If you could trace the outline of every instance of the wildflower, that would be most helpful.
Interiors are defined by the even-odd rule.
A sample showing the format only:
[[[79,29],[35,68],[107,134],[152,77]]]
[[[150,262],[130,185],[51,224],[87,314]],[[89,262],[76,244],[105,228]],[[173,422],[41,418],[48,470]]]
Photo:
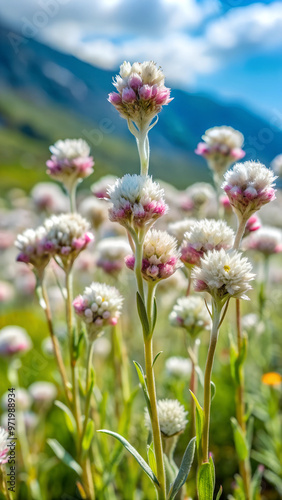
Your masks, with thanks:
[[[93,168],[94,163],[93,159],[90,155],[90,146],[82,139],[67,139],[58,141],[53,145],[49,147],[52,154],[51,159],[46,162],[47,168],[48,166],[47,173],[53,178],[62,182],[69,190],[79,180],[89,176],[93,172]]]
[[[212,250],[228,249],[232,247],[234,236],[233,229],[229,228],[225,221],[209,219],[205,219],[195,223],[186,234],[185,232],[183,242],[180,248],[182,262],[189,268],[199,264],[201,258],[207,251]]]
[[[261,224],[260,220],[256,214],[253,214],[247,221],[245,229],[244,236],[245,237],[261,228]]]
[[[43,182],[35,185],[31,192],[31,197],[35,207],[37,210],[44,211],[50,213],[57,213],[66,212],[68,209],[67,197],[63,193],[59,186],[57,184],[49,182]]]
[[[246,293],[252,288],[249,282],[254,279],[255,275],[251,273],[252,267],[247,258],[243,257],[241,253],[234,251],[227,253],[224,249],[218,250],[208,251],[200,261],[200,267],[195,267],[192,272],[191,276],[194,281],[194,287],[196,291],[205,291],[211,294],[215,301],[224,304],[230,297],[248,300]]]
[[[197,214],[202,213],[203,210],[216,199],[216,193],[213,187],[208,183],[203,182],[199,182],[191,185],[185,191],[186,199],[183,200],[181,206],[183,210],[193,211],[193,213]]]
[[[160,187],[158,183],[152,181],[151,177],[147,176],[133,175],[126,174],[123,178],[117,180],[115,184],[108,189],[108,196],[113,205],[109,211],[109,217],[112,222],[118,222],[127,228],[137,231],[141,228],[148,228],[160,217],[166,213],[168,208],[163,199],[164,191]]]
[[[166,360],[165,367],[168,374],[177,377],[185,378],[190,376],[192,368],[192,364],[190,359],[178,356],[172,356]]]
[[[113,104],[123,118],[133,121],[140,131],[148,128],[149,124],[153,119],[161,110],[163,105],[167,104],[172,100],[170,97],[170,89],[164,86],[164,75],[160,68],[157,68],[156,64],[152,61],[146,61],[142,63],[135,63],[131,66],[130,62],[124,62],[120,67],[120,75],[117,76],[113,84],[116,88],[117,92],[110,93],[108,99],[111,104]]]
[[[25,329],[18,326],[10,325],[6,326],[0,330],[0,357],[8,357],[17,354],[24,353],[30,350],[32,346],[32,342]]]
[[[81,251],[85,249],[89,243],[93,241],[94,237],[90,231],[89,232],[90,224],[86,220],[77,213],[71,214],[62,214],[58,216],[55,215],[51,217],[44,222],[44,226],[47,231],[47,242],[53,255],[55,255],[59,257],[62,263],[62,267],[66,270],[70,268],[72,264]]]
[[[181,244],[183,240],[184,236],[184,234],[190,230],[193,225],[197,222],[196,219],[192,218],[184,218],[183,220],[175,222],[172,222],[168,224],[168,232],[176,238],[179,244]]]
[[[270,165],[276,175],[280,177],[282,176],[282,154],[279,154],[273,159]]]
[[[202,156],[207,159],[209,168],[214,171],[215,174],[220,177],[231,164],[245,156],[245,152],[241,149],[244,141],[244,137],[239,131],[227,126],[221,126],[219,127],[215,127],[208,129],[202,137],[204,142],[198,144],[195,153]]]
[[[235,213],[241,221],[241,218],[248,219],[264,205],[275,199],[274,180],[276,179],[271,170],[267,169],[261,162],[247,161],[247,162],[235,164],[233,168],[227,172],[224,177],[224,182],[222,186],[228,197]]]
[[[88,197],[82,201],[79,208],[82,215],[84,217],[90,222],[92,227],[96,230],[98,230],[104,222],[108,220],[108,208],[106,202],[92,197]]]
[[[114,185],[116,181],[116,177],[115,177],[111,175],[107,175],[102,177],[90,187],[93,194],[96,198],[101,199],[108,198],[108,194],[107,194],[109,187],[113,186]]]
[[[53,402],[57,395],[57,391],[56,386],[52,383],[43,381],[39,381],[30,385],[28,389],[31,396],[36,405],[40,408],[46,408]]]
[[[210,328],[211,322],[209,314],[205,306],[204,300],[200,297],[196,296],[188,296],[179,298],[173,308],[169,316],[170,323],[174,326],[183,327],[192,337],[196,337],[202,330]]]
[[[177,240],[166,232],[152,229],[148,232],[145,239],[143,249],[142,267],[141,271],[144,279],[148,281],[155,282],[170,277],[181,265],[179,258],[179,253],[177,249]],[[125,262],[128,268],[134,270],[135,260],[134,254],[126,257]]]
[[[281,384],[282,382],[282,375],[276,372],[268,372],[263,375],[261,379],[263,384],[271,386],[276,386]]]
[[[106,325],[116,325],[121,311],[123,299],[118,290],[114,287],[99,283],[93,283],[88,287],[86,287],[83,294],[75,298],[73,305],[76,313],[86,324],[90,340],[94,340]]]
[[[263,255],[268,256],[273,254],[282,252],[282,233],[281,229],[273,227],[264,226],[244,240],[244,249],[249,250],[255,250],[262,253]]]
[[[183,432],[188,422],[187,417],[188,413],[178,400],[168,399],[164,399],[162,400],[158,400],[157,404],[158,410],[159,423],[162,434],[165,438],[174,436]],[[147,407],[145,410],[145,423],[146,427],[150,430],[151,428],[151,424]]]
[[[9,435],[7,431],[2,427],[0,427],[0,466],[8,462],[9,454],[8,439]]]
[[[52,246],[48,240],[47,235],[47,229],[43,226],[41,226],[36,229],[28,229],[21,234],[16,237],[15,245],[20,251],[17,257],[17,261],[26,263],[32,265],[36,271],[40,274],[42,273],[49,262],[52,255],[51,250],[52,250]]]
[[[117,275],[122,269],[124,265],[124,259],[130,251],[130,247],[128,243],[125,239],[120,237],[114,238],[106,238],[99,242],[96,248],[97,256],[97,266],[103,269],[107,274]]]

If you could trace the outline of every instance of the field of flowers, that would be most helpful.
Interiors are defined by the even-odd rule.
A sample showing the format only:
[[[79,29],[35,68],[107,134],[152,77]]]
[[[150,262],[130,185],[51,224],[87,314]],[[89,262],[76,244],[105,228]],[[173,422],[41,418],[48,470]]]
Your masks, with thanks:
[[[46,182],[35,184],[29,194],[14,187],[1,200],[0,363],[1,424],[0,431],[0,498],[27,500],[85,499],[94,500],[219,500],[277,500],[282,497],[282,344],[281,340],[282,278],[282,195],[279,189],[279,178],[282,174],[282,154],[275,158],[269,168],[257,160],[244,162],[244,136],[238,131],[222,124],[206,131],[194,152],[205,158],[213,176],[213,185],[201,182],[187,186],[183,178],[183,191],[152,177],[149,166],[149,131],[157,124],[159,112],[172,100],[162,72],[153,62],[124,63],[114,81],[115,91],[109,95],[109,101],[127,122],[129,131],[135,136],[141,171],[119,178],[108,176],[97,178],[89,145],[82,139],[59,140],[50,147],[51,156],[47,163]],[[83,188],[83,179],[90,176],[93,180],[91,191]]]

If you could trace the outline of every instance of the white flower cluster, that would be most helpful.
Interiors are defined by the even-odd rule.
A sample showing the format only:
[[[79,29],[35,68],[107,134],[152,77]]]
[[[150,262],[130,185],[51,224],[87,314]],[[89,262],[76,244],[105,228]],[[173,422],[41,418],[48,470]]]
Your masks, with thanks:
[[[55,144],[50,146],[50,152],[59,160],[67,159],[70,160],[75,159],[79,157],[84,158],[88,157],[90,154],[90,148],[86,141],[80,138],[81,139],[72,139],[58,140]]]
[[[83,200],[79,207],[80,212],[91,224],[94,229],[98,230],[104,222],[108,220],[108,210],[107,203],[104,201],[96,198],[92,196],[93,197],[88,197]]]
[[[115,287],[110,286],[103,283],[92,283],[91,285],[85,288],[83,295],[77,296],[73,303],[76,314],[86,323],[89,335],[91,340],[94,340],[98,333],[102,331],[103,327],[110,325],[115,325],[120,315],[123,301],[123,298]]]
[[[192,226],[196,223],[196,219],[192,218],[184,218],[183,220],[169,223],[168,226],[168,232],[174,236],[177,240],[179,244],[181,244],[183,240],[184,234],[190,230]]]
[[[9,448],[8,445],[8,438],[9,436],[7,431],[2,427],[0,427],[0,466],[3,464],[7,463],[8,459]]]
[[[26,352],[30,350],[32,346],[32,342],[30,338],[25,329],[18,326],[10,325],[6,326],[0,330],[0,356],[6,357]]]
[[[97,266],[102,268],[106,273],[113,274],[120,272],[124,265],[124,258],[130,253],[131,249],[128,243],[124,238],[120,237],[111,237],[103,239],[99,242],[96,248],[97,258]]]
[[[206,308],[204,300],[200,297],[196,296],[188,296],[179,298],[173,308],[169,316],[170,323],[174,326],[182,327],[186,329],[189,334],[194,337],[198,335],[202,330],[207,329],[211,326],[211,320],[208,312]]]
[[[40,226],[35,229],[26,229],[23,233],[18,235],[16,240],[15,245],[20,252],[17,257],[17,261],[22,262],[28,263],[32,264],[35,268],[40,269],[44,269],[48,263],[51,257],[48,245],[46,247],[47,235],[47,230],[45,226]]]
[[[39,381],[34,383],[29,386],[29,392],[32,396],[33,400],[40,408],[47,407],[53,402],[57,395],[57,388],[53,383],[44,381]]]
[[[126,87],[127,87],[129,79],[131,75],[138,75],[141,77],[143,84],[152,85],[156,85],[160,86],[164,84],[165,79],[162,70],[156,66],[156,64],[152,61],[146,61],[142,63],[135,62],[132,66],[129,62],[124,61],[124,62],[120,67],[120,75],[116,76],[115,84],[116,89],[120,92]]]
[[[158,400],[157,404],[158,410],[159,423],[162,434],[165,437],[171,437],[180,433],[183,432],[188,422],[187,417],[188,413],[178,400],[166,399]],[[149,414],[147,408],[145,410],[145,424],[150,431],[151,425]]]
[[[234,251],[228,253],[223,249],[216,251],[210,251],[201,259],[200,266],[194,268],[191,275],[194,280],[194,286],[196,291],[207,291],[218,302],[224,302],[231,297],[248,300],[246,293],[252,288],[249,282],[254,279],[255,275],[251,273],[252,266],[246,257],[242,257],[241,253]]]
[[[202,137],[206,144],[213,146],[219,144],[223,147],[224,145],[230,150],[237,148],[241,148],[244,142],[244,137],[242,133],[229,126],[219,126],[208,129]]]
[[[282,230],[274,227],[263,226],[245,239],[243,244],[245,250],[255,250],[260,252],[266,256],[269,256],[273,254],[282,252]]]
[[[169,358],[168,358],[165,363],[165,367],[168,374],[174,376],[184,378],[188,377],[191,373],[192,367],[191,359],[178,356],[173,356]]]
[[[116,221],[125,226],[129,226],[134,229],[145,226],[150,226],[153,222],[167,211],[167,206],[163,200],[164,192],[158,183],[154,182],[151,177],[147,176],[135,175],[126,174],[123,178],[117,180],[115,184],[108,189],[108,196],[113,205],[109,212],[110,220]]]

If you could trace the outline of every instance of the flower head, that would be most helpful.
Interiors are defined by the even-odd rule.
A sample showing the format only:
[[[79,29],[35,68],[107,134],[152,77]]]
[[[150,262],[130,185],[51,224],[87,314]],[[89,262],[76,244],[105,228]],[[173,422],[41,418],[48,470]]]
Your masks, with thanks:
[[[5,327],[0,330],[0,357],[9,357],[13,355],[24,353],[30,350],[32,346],[32,342],[25,329],[18,326],[10,325]]]
[[[121,311],[123,299],[119,292],[116,288],[100,283],[93,283],[88,287],[86,287],[83,294],[75,298],[73,305],[76,313],[86,324],[90,340],[94,340],[97,335],[108,325],[116,325]]]
[[[185,218],[180,221],[172,222],[168,224],[168,232],[174,236],[177,240],[180,245],[183,242],[184,234],[188,232],[191,228],[197,221],[193,218]]]
[[[235,298],[248,300],[246,293],[252,288],[249,282],[254,279],[255,275],[251,273],[252,267],[248,259],[244,257],[238,251],[227,252],[223,249],[219,250],[208,251],[201,260],[200,267],[195,267],[192,272],[191,276],[194,281],[194,287],[196,291],[206,291],[213,297],[215,301],[223,303],[231,297]]]
[[[114,222],[118,222],[122,225],[137,230],[143,227],[149,227],[160,217],[166,213],[168,208],[163,199],[164,191],[160,187],[158,183],[152,181],[151,176],[131,175],[127,174],[122,178],[117,180],[115,184],[108,189],[108,196],[113,205],[109,211],[110,220]]]
[[[239,131],[227,126],[221,126],[219,127],[215,127],[208,129],[202,137],[204,142],[198,144],[196,151],[195,149],[196,154],[200,155],[206,158],[209,166],[217,175],[221,176],[224,172],[231,164],[245,156],[245,152],[241,149],[244,141],[244,137]]]
[[[273,254],[282,252],[282,233],[281,229],[273,227],[264,226],[244,240],[244,250],[255,250],[262,253],[263,255],[268,256]]]
[[[43,407],[45,408],[49,406],[55,399],[57,395],[57,388],[52,382],[39,381],[34,383],[29,386],[29,392],[35,403],[37,405],[41,408]]]
[[[43,226],[41,226],[36,229],[28,229],[21,234],[18,235],[16,240],[15,245],[20,252],[17,257],[17,262],[23,262],[29,264],[33,266],[36,271],[42,272],[45,268],[49,262],[52,255],[50,245],[47,236],[47,229]]]
[[[113,84],[116,88],[117,92],[110,93],[108,99],[110,103],[114,105],[122,117],[128,120],[132,120],[140,130],[145,126],[146,128],[152,120],[161,110],[163,105],[167,104],[172,100],[170,97],[170,89],[164,86],[164,75],[160,68],[159,69],[153,61],[146,61],[142,63],[135,63],[131,66],[130,62],[124,62],[120,67],[120,75],[117,76]]]
[[[187,417],[188,413],[178,400],[166,399],[158,400],[157,404],[160,429],[163,436],[166,438],[174,436],[183,432],[188,422]],[[150,431],[151,425],[149,414],[147,408],[145,410],[145,424]]]
[[[187,267],[191,268],[196,265],[200,265],[200,260],[207,251],[212,250],[228,249],[232,247],[234,236],[234,231],[222,220],[204,219],[196,222],[195,223],[186,234],[185,232],[183,242],[180,248],[182,261]]]
[[[101,177],[98,181],[91,185],[91,190],[93,194],[96,198],[101,199],[108,198],[108,196],[107,192],[109,188],[110,187],[114,185],[116,181],[116,177],[111,175],[107,175],[102,177]]]
[[[244,237],[245,237],[261,228],[261,224],[260,220],[256,214],[253,214],[247,221],[245,229]]]
[[[280,373],[274,372],[270,372],[263,374],[263,375],[261,379],[263,384],[274,387],[274,386],[278,386],[281,385],[282,381],[282,376]]]
[[[42,182],[35,185],[31,192],[31,197],[36,209],[42,211],[50,213],[57,213],[64,212],[68,210],[68,203],[66,195],[62,191],[60,187],[56,184],[52,182]]]
[[[81,251],[85,249],[89,243],[93,241],[94,237],[92,233],[89,231],[90,225],[88,221],[87,221],[77,213],[71,214],[62,214],[58,216],[55,215],[44,221],[44,226],[47,231],[46,239],[52,254],[58,256],[60,259],[64,268],[68,270]]]
[[[8,462],[9,449],[8,444],[8,439],[9,435],[7,431],[2,427],[0,427],[0,466]]]
[[[79,206],[79,210],[84,217],[89,220],[91,224],[94,229],[99,229],[104,222],[108,220],[108,210],[107,203],[103,200],[98,199],[93,197],[86,197]]]
[[[183,378],[183,379],[189,377],[191,373],[192,367],[191,359],[178,356],[172,356],[166,360],[165,367],[168,374],[176,377]]]
[[[124,259],[130,251],[130,247],[128,243],[124,238],[120,237],[115,237],[111,238],[106,238],[100,241],[96,247],[97,257],[97,266],[103,269],[107,273],[113,275],[117,275],[122,269],[124,265]]]
[[[143,278],[148,281],[155,282],[170,277],[181,265],[179,258],[179,253],[177,249],[177,240],[166,232],[152,229],[148,232],[145,239],[143,248],[142,271]],[[133,270],[134,269],[135,259],[134,255],[129,255],[125,260],[127,267]]]
[[[264,205],[275,199],[274,182],[276,178],[272,171],[259,162],[247,161],[247,162],[235,164],[231,170],[227,171],[224,177],[224,182],[222,186],[228,197],[235,213],[239,217],[250,218],[252,214],[259,210]]]
[[[182,327],[193,337],[197,336],[201,331],[205,329],[209,329],[211,322],[210,317],[205,305],[204,301],[201,297],[195,296],[188,296],[179,298],[173,308],[169,316],[170,323],[174,326]]]
[[[68,139],[64,140],[59,140],[53,145],[49,147],[52,154],[51,159],[46,162],[47,168],[48,166],[47,172],[51,177],[64,183],[67,188],[69,188],[75,184],[79,179],[82,179],[90,175],[93,171],[93,167],[94,163],[93,159],[90,155],[90,146],[82,139]]]

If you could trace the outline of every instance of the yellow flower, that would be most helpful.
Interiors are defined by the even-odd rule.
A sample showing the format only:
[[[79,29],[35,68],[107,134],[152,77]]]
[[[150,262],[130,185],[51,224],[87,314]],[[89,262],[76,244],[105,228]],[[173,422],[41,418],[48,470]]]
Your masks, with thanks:
[[[281,384],[282,380],[282,376],[279,373],[275,372],[268,372],[263,375],[261,379],[262,383],[266,384],[264,385],[275,386]]]

